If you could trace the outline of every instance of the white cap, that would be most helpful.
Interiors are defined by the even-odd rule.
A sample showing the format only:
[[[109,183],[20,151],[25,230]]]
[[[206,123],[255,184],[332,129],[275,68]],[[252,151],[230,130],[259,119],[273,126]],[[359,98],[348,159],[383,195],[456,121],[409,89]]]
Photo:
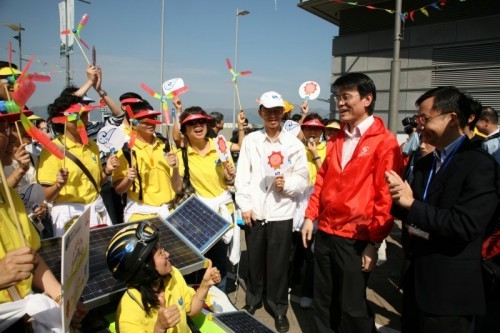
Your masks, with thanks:
[[[270,91],[263,94],[260,99],[260,105],[262,105],[266,108],[282,107],[284,108],[285,107],[283,99],[281,95],[280,94],[273,91]]]

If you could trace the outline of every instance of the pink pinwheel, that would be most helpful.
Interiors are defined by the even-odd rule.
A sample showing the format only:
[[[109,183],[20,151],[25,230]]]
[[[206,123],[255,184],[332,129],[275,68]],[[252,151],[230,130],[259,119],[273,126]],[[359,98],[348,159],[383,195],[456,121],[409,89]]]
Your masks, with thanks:
[[[84,14],[78,25],[76,29],[67,30],[61,31],[61,34],[68,34],[73,33],[78,40],[88,49],[89,49],[89,47],[87,43],[82,39],[80,34],[87,22],[89,17],[88,14]]]
[[[226,62],[227,66],[232,76],[232,81],[235,82],[238,76],[244,76],[252,74],[252,72],[251,71],[247,71],[235,72],[232,67],[230,60],[227,57]]]
[[[12,48],[12,44],[9,40],[9,59],[8,57],[10,71],[12,72],[12,75],[7,76],[6,79],[8,83],[15,85],[17,88],[16,81],[20,78],[21,74],[20,74],[12,68],[12,56],[13,52]],[[49,82],[51,81],[51,77],[47,75],[43,75],[38,73],[27,74],[27,72],[26,67],[23,72],[25,77],[29,78],[33,81],[44,82]],[[34,57],[31,57],[29,62],[27,66],[29,70],[29,67],[33,61]]]
[[[84,14],[78,25],[76,29],[74,28],[71,30],[65,30],[60,33],[63,34],[67,34],[71,33],[75,36],[75,40],[88,64],[90,65],[90,62],[88,58],[81,45],[82,44],[88,49],[90,48],[89,47],[87,43],[81,38],[81,31],[87,22],[89,17],[88,14]]]
[[[170,124],[171,122],[168,107],[168,99],[172,99],[174,97],[184,93],[188,91],[188,87],[186,86],[180,88],[171,92],[167,95],[163,95],[163,96],[157,93],[152,89],[148,86],[141,82],[140,87],[143,89],[151,96],[161,101],[162,105],[162,110],[165,123]]]
[[[252,73],[251,71],[247,71],[235,72],[232,67],[230,60],[227,57],[226,62],[228,69],[232,76],[232,82],[234,83],[235,87],[235,89],[240,110],[242,110],[242,108],[239,93],[237,82],[237,77],[239,76],[243,76],[248,75]]]

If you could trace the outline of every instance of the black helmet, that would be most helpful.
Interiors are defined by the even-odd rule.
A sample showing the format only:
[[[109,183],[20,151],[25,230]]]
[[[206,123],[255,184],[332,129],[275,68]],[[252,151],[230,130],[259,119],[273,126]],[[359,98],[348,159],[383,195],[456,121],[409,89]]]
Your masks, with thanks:
[[[128,226],[117,232],[108,245],[106,253],[106,258],[107,264],[114,278],[123,282],[136,285],[151,282],[159,277],[155,269],[150,256],[158,241],[159,237],[159,229],[150,222],[140,222]]]

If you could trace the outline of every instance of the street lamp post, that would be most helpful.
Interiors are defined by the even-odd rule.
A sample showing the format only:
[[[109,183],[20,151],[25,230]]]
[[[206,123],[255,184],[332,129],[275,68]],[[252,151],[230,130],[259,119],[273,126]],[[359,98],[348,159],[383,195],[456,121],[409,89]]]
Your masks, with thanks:
[[[237,67],[238,47],[238,26],[239,16],[243,16],[249,14],[250,12],[246,10],[241,10],[237,9],[236,14],[235,36],[235,52],[234,65],[234,69],[233,67],[235,74],[237,71]],[[235,128],[236,124],[236,89],[237,79],[236,77],[234,82],[233,101],[233,129]]]
[[[22,71],[22,31],[26,30],[24,29],[20,22],[18,25],[8,23],[3,25],[6,26],[10,28],[12,30],[18,32],[18,36],[14,36],[14,38],[18,40],[19,52],[19,70]]]
[[[396,0],[395,25],[394,32],[394,36],[393,59],[391,63],[390,97],[389,106],[389,115],[388,117],[389,129],[396,137],[398,130],[398,117],[399,103],[400,81],[401,64],[400,57],[400,46],[402,37],[401,32],[401,22],[402,4],[402,0]]]

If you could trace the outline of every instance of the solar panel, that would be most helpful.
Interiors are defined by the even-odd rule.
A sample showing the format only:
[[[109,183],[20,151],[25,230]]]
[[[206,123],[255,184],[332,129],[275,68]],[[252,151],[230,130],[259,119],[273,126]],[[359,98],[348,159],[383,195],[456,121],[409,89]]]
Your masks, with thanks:
[[[201,253],[205,253],[231,228],[231,224],[224,219],[216,212],[203,203],[193,195],[181,205],[165,219],[170,224],[190,241]]]
[[[113,295],[118,294],[126,289],[126,285],[114,279],[106,264],[105,252],[108,244],[112,237],[127,224],[120,224],[113,226],[91,230],[90,234],[89,275],[89,279],[87,285],[84,289],[82,295],[83,301],[91,308],[107,303]],[[170,254],[170,259],[173,265],[180,270],[183,275],[188,274],[201,269],[204,267],[205,259],[199,251],[187,242],[166,224],[164,220],[155,217],[147,220],[152,222],[160,228],[160,242]],[[53,238],[43,240],[39,252],[58,280],[60,280],[61,268],[61,238]]]
[[[270,333],[274,332],[274,331],[260,322],[246,311],[233,311],[235,312],[230,312],[214,314],[212,320],[226,332],[243,333]]]

